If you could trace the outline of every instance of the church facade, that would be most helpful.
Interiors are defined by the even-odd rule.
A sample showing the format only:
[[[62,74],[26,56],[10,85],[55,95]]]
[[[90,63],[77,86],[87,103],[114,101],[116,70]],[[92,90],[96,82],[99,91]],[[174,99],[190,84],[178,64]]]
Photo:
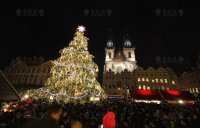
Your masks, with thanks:
[[[135,55],[135,48],[131,42],[130,40],[125,40],[123,46],[123,50],[116,50],[116,49],[113,42],[109,40],[105,49],[105,63],[104,67],[102,85],[104,89],[107,93],[109,95],[121,95],[126,96],[128,95],[130,90],[136,90],[140,89],[147,90],[157,90],[155,89],[170,90],[168,89],[178,90],[179,88],[179,84],[177,76],[175,72],[170,68],[168,68],[160,67],[156,69],[152,67],[145,69],[137,65],[137,63]]]

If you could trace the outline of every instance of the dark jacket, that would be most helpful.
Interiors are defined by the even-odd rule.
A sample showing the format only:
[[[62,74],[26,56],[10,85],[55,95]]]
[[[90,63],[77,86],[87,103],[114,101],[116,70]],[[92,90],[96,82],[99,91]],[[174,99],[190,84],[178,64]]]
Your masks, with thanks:
[[[45,117],[44,118],[40,120],[36,120],[26,123],[23,128],[60,128],[57,122],[55,122],[57,121],[48,116],[47,116]]]

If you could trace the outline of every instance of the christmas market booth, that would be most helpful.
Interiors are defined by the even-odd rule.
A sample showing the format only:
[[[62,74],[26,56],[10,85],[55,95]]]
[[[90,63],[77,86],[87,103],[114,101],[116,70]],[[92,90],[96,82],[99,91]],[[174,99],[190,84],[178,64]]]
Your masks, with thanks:
[[[193,94],[188,91],[182,91],[172,90],[168,90],[164,91],[160,90],[160,93],[163,98],[164,96],[165,101],[169,102],[167,103],[183,104],[193,104],[199,100],[193,95]]]
[[[131,98],[136,102],[153,103],[155,103],[160,104],[161,102],[179,104],[193,104],[199,100],[193,95],[193,94],[188,91],[184,91],[170,90],[152,90],[132,90],[130,93]]]
[[[136,102],[152,103],[155,103],[160,104],[163,99],[158,91],[148,90],[132,90],[130,93],[132,99]]]

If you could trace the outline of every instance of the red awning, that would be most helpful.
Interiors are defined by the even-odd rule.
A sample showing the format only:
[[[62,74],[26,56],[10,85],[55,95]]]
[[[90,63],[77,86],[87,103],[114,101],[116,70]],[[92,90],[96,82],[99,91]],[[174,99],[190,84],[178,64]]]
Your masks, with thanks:
[[[158,93],[160,92],[149,90],[132,90],[130,93],[132,98],[139,100],[161,100],[162,98],[160,94]]]
[[[197,101],[197,98],[192,94],[188,91],[184,91],[170,90],[165,90],[167,91],[161,90],[154,90],[156,91],[150,90],[132,90],[130,93],[130,94],[133,99],[142,100],[170,100],[175,101],[179,100],[190,101]]]
[[[160,91],[160,94],[167,100],[187,100],[190,101],[188,100],[196,101],[197,99],[195,96],[188,91],[180,91],[172,90],[168,90],[166,91]]]

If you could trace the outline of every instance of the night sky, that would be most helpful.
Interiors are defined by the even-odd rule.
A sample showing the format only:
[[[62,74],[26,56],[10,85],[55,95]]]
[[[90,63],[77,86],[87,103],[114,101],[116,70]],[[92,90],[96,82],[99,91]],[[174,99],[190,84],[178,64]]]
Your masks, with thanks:
[[[2,70],[4,66],[9,64],[12,59],[18,56],[24,57],[35,56],[43,56],[49,59],[56,59],[59,55],[59,50],[67,46],[72,38],[77,26],[82,25],[86,26],[86,35],[90,38],[89,43],[89,52],[95,56],[94,60],[98,65],[100,69],[100,78],[102,76],[105,52],[104,50],[109,36],[109,29],[112,29],[112,35],[115,45],[121,46],[125,35],[128,34],[136,47],[136,57],[138,65],[143,67],[147,67],[151,66],[155,67],[162,66],[169,66],[174,68],[178,73],[187,70],[194,65],[200,52],[199,42],[200,44],[200,24],[198,7],[197,3],[179,1],[179,2],[174,1],[158,2],[143,1],[141,0],[140,3],[135,2],[131,3],[123,1],[103,2],[103,1],[91,3],[89,2],[82,2],[77,5],[78,1],[71,3],[48,2],[17,2],[15,7],[6,8],[5,6],[1,13],[0,24],[0,67]],[[156,63],[155,60],[156,56],[165,57],[184,57],[184,64]],[[38,13],[40,9],[44,10],[44,14],[41,16],[23,16],[24,14],[23,10],[36,10]],[[177,10],[177,16],[171,16],[167,13],[165,16],[163,12],[160,16],[157,16],[156,9],[165,10]],[[105,16],[98,16],[97,11],[100,10],[105,10]],[[183,9],[183,16],[179,16],[178,10]],[[22,12],[19,17],[19,12],[15,12],[20,9]],[[92,11],[96,12],[96,16],[92,15]],[[108,16],[108,10],[111,10],[110,16]],[[87,10],[89,13],[85,14]]]

